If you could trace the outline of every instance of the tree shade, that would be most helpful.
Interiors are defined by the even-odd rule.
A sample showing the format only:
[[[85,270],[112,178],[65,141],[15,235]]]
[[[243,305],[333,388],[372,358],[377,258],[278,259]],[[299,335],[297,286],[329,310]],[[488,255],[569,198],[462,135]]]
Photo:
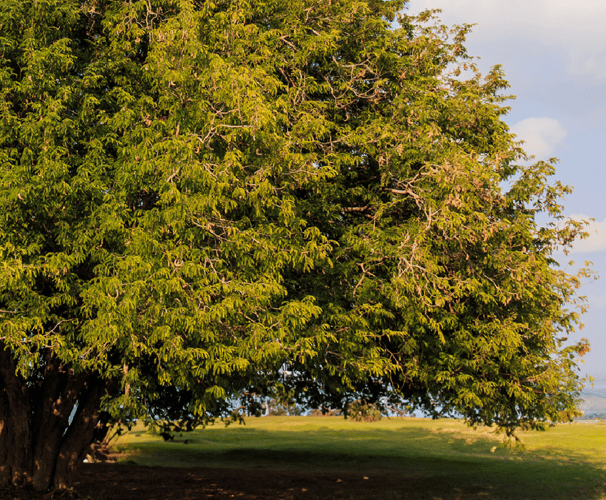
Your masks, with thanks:
[[[559,199],[571,189],[549,181],[556,160],[525,166],[523,151],[503,121],[506,81],[498,65],[483,79],[462,46],[470,25],[450,29],[432,22],[432,12],[408,17],[403,0],[144,0],[4,0],[0,14],[0,483],[31,485],[38,490],[66,486],[86,450],[110,418],[193,416],[203,420],[230,413],[231,398],[264,393],[277,385],[298,403],[345,407],[360,396],[372,402],[384,396],[438,416],[455,412],[471,423],[496,424],[510,433],[520,426],[535,428],[574,417],[581,382],[576,373],[576,357],[589,349],[586,341],[564,344],[578,322],[584,301],[575,294],[581,280],[558,269],[552,253],[582,235],[583,223],[563,219]],[[539,215],[548,214],[553,222],[539,224]]]

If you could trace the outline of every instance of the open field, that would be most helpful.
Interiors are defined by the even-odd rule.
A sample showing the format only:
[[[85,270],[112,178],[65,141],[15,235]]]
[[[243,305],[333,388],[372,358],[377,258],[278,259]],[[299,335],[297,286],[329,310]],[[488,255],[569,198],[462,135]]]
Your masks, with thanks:
[[[120,438],[116,446],[123,454],[120,459],[124,466],[105,465],[97,470],[121,475],[123,482],[129,470],[139,476],[148,472],[149,480],[129,490],[123,483],[121,498],[143,498],[144,489],[147,498],[169,498],[157,488],[168,481],[155,466],[176,467],[173,473],[182,475],[182,482],[199,480],[199,486],[212,484],[217,487],[203,496],[180,495],[184,498],[320,498],[423,498],[435,500],[464,499],[606,499],[606,425],[577,423],[558,426],[546,432],[520,432],[524,447],[507,447],[502,445],[503,439],[487,428],[469,429],[461,421],[406,418],[385,419],[372,423],[355,422],[337,417],[265,417],[247,419],[246,426],[232,425],[226,428],[220,424],[179,436],[169,443],[139,428]],[[99,464],[90,464],[83,467],[90,472]],[[114,499],[109,492],[103,498]]]

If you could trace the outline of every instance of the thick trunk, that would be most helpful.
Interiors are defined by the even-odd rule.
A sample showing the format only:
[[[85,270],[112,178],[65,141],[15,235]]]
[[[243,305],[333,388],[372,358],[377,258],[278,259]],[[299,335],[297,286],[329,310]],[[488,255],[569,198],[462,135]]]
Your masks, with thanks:
[[[32,412],[29,400],[28,389],[22,378],[15,375],[16,365],[9,353],[0,344],[0,451],[0,480],[17,486],[27,484],[31,481],[32,457],[32,445],[31,420]]]
[[[36,417],[34,421],[36,433],[36,439],[34,445],[34,457],[32,483],[33,487],[38,490],[44,490],[51,484],[55,470],[56,457],[66,429],[69,425],[69,417],[85,384],[86,375],[82,373],[77,376],[63,366],[55,359],[48,357],[45,364],[43,381],[36,399],[35,408]]]
[[[53,484],[54,488],[66,488],[70,486],[74,475],[77,469],[94,440],[96,428],[99,424],[99,408],[105,387],[98,379],[87,386],[71,425],[63,437],[58,453]]]
[[[106,387],[105,383],[94,375],[84,372],[77,374],[49,355],[42,364],[38,377],[27,380],[15,373],[16,366],[10,354],[0,342],[0,485],[30,486],[39,491],[44,491],[50,488],[65,488],[70,486],[74,474],[94,439],[99,422],[99,406]],[[77,404],[77,409],[70,424],[69,417]]]

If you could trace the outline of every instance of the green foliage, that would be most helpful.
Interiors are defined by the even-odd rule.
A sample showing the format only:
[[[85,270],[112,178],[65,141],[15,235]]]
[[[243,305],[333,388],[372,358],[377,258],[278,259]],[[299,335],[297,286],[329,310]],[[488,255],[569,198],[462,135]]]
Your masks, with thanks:
[[[356,400],[348,405],[348,415],[356,421],[360,421],[369,422],[381,420],[381,412],[379,408],[377,408],[375,404],[370,404],[363,400]]]
[[[304,408],[299,405],[285,401],[278,401],[274,399],[270,399],[267,403],[267,411],[266,415],[271,416],[301,416],[304,412]]]
[[[152,0],[142,1],[9,0],[0,5],[0,349],[9,350],[26,384],[38,385],[50,358],[78,373],[97,374],[109,384],[103,406],[116,418],[150,417],[165,421],[231,415],[230,398],[253,392],[262,396],[278,379],[299,405],[342,407],[360,395],[374,403],[387,394],[437,415],[455,411],[474,423],[538,427],[574,416],[579,385],[575,357],[587,350],[587,342],[563,343],[578,323],[578,278],[557,269],[551,252],[570,245],[584,224],[562,219],[559,199],[571,189],[549,181],[555,162],[523,166],[517,163],[525,155],[502,120],[505,82],[499,66],[481,79],[462,46],[470,26],[449,28],[423,22],[432,16],[398,14],[399,29],[389,27],[404,1],[348,0],[325,2]],[[475,76],[462,81],[448,68],[469,66]],[[544,212],[555,220],[541,227],[536,216]]]

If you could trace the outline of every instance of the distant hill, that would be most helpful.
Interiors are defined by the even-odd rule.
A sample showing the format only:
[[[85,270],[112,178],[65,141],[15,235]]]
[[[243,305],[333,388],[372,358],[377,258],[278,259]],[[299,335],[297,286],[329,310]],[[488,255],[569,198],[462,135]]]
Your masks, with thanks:
[[[582,419],[606,418],[606,385],[598,384],[594,384],[594,387],[589,386],[585,388],[581,394],[581,403],[580,408],[584,413]]]

